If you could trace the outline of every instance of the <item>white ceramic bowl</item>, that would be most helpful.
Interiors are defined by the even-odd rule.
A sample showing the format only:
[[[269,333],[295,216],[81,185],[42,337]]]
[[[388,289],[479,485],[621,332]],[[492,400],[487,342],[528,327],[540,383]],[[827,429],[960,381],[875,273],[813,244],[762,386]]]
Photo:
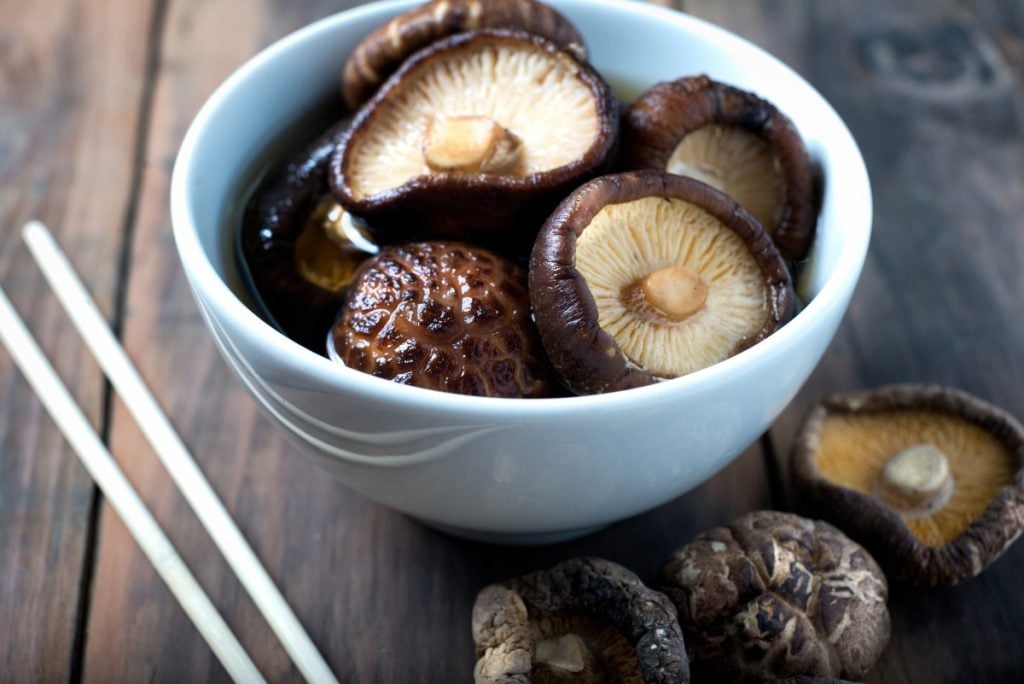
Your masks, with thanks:
[[[713,367],[657,385],[605,395],[529,400],[466,397],[399,385],[342,367],[298,346],[261,320],[246,304],[234,261],[232,221],[239,185],[261,150],[304,113],[337,91],[341,66],[354,45],[371,30],[419,0],[396,0],[364,6],[324,19],[282,39],[247,62],[212,95],[188,130],[174,169],[171,194],[173,228],[180,256],[201,310],[225,358],[268,415],[300,446],[355,490],[376,501],[456,534],[509,542],[544,542],[572,537],[658,505],[698,485],[736,457],[766,429],[796,393],[825,351],[846,309],[866,256],[871,222],[870,187],[861,155],[847,128],[826,101],[793,71],[751,43],[703,21],[655,6],[618,0],[550,0],[582,30],[595,67],[614,84],[628,84],[632,95],[654,82],[702,72],[770,99],[794,121],[825,178],[817,240],[804,285],[815,297],[795,319],[767,340]]]

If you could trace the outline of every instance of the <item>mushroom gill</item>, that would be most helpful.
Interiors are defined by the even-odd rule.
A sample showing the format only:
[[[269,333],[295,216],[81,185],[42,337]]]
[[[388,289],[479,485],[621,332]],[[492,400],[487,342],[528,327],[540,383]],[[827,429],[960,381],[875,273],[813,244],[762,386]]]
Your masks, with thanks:
[[[931,586],[956,584],[977,575],[1003,554],[1024,531],[1024,425],[997,407],[956,388],[910,384],[889,386],[853,394],[837,394],[824,399],[808,415],[795,443],[791,470],[796,488],[815,509],[867,546],[889,573],[911,583]]]
[[[331,160],[330,185],[342,206],[365,223],[379,243],[405,242],[414,239],[456,239],[481,244],[512,257],[526,256],[545,217],[574,187],[606,168],[618,143],[618,105],[611,88],[593,68],[553,42],[521,30],[489,29],[453,35],[435,42],[410,57],[357,114],[350,131]]]
[[[786,206],[786,180],[779,158],[768,142],[753,133],[738,127],[721,124],[709,124],[694,131],[683,138],[671,155],[666,166],[667,172],[691,177],[706,183],[730,196],[746,209],[772,234],[782,222]]]
[[[835,414],[825,418],[815,459],[822,476],[833,483],[879,498],[897,512],[909,530],[926,546],[941,547],[962,534],[988,507],[1002,488],[1013,483],[1018,467],[1014,455],[1003,442],[979,425],[958,416],[933,411],[904,410],[887,412]],[[924,487],[925,499],[911,500],[897,497],[911,485],[906,481],[922,472],[928,461],[904,466],[903,486],[892,480],[901,478],[885,465],[923,446],[933,449],[945,463],[947,478],[935,487]],[[934,497],[927,497],[929,490],[934,490]]]
[[[455,49],[443,51],[422,62],[402,78],[379,103],[369,124],[352,141],[348,156],[351,195],[357,200],[399,187],[420,176],[436,173],[455,173],[458,169],[439,168],[430,163],[431,131],[450,128],[461,119],[472,117],[490,127],[484,144],[490,144],[491,137],[518,140],[518,161],[508,166],[514,176],[524,178],[570,164],[583,156],[596,143],[603,129],[591,85],[579,77],[580,64],[564,53],[552,53],[540,43],[494,37],[464,43]]]
[[[473,608],[471,625],[478,658],[473,677],[478,684],[579,682],[585,684],[603,682],[660,684],[684,684],[689,681],[689,666],[675,610],[667,597],[646,587],[632,572],[614,563],[596,558],[573,558],[548,569],[535,572],[484,588],[478,595]]]
[[[539,231],[530,260],[530,298],[540,335],[549,359],[565,386],[580,394],[628,389],[687,374],[723,360],[767,338],[793,317],[796,305],[791,280],[780,255],[762,226],[728,196],[694,179],[650,170],[601,176],[581,186],[561,203]]]
[[[347,60],[343,72],[342,93],[346,103],[353,111],[369,98],[381,83],[397,69],[412,53],[446,36],[483,28],[519,28],[570,48],[581,56],[585,56],[583,41],[575,27],[560,13],[543,3],[532,0],[433,0],[398,15],[363,39]]]
[[[623,165],[631,169],[653,169],[693,177],[727,194],[754,215],[772,237],[783,257],[788,260],[800,260],[806,256],[813,238],[816,210],[811,162],[801,136],[791,121],[770,103],[754,94],[704,76],[693,76],[656,84],[641,95],[623,116]]]
[[[575,610],[565,610],[530,622],[531,634],[536,644],[534,672],[534,680],[540,682],[572,681],[619,682],[626,684],[641,684],[644,680],[638,665],[634,648],[625,637],[612,625],[587,612]]]
[[[654,197],[646,197],[601,208],[577,241],[576,264],[598,306],[598,325],[615,339],[625,355],[657,376],[674,377],[703,368],[730,356],[737,347],[757,334],[768,317],[767,290],[762,270],[742,238],[701,207],[683,200]],[[696,295],[685,293],[668,302],[676,287],[685,288]]]

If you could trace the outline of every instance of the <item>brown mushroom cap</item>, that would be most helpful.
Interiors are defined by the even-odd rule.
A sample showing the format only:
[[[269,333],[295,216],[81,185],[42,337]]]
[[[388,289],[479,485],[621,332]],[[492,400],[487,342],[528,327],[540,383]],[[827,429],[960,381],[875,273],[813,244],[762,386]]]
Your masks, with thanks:
[[[474,674],[477,684],[536,682],[680,683],[689,681],[688,662],[674,607],[665,596],[646,587],[632,572],[614,563],[596,558],[575,558],[550,568],[482,589],[473,608],[472,630],[478,658]]]
[[[593,69],[548,40],[517,30],[486,30],[452,36],[434,43],[407,60],[359,113],[332,161],[331,184],[344,207],[371,224],[381,242],[410,240],[410,226],[416,226],[416,237],[463,239],[499,247],[513,243],[526,252],[544,216],[580,181],[599,171],[608,161],[617,141],[618,111],[611,89]]]
[[[707,183],[729,195],[756,217],[771,235],[784,258],[793,261],[804,258],[812,241],[816,216],[811,165],[801,137],[789,119],[770,103],[750,93],[712,80],[706,76],[696,76],[657,84],[642,95],[623,116],[623,165],[630,169],[655,169],[696,178]]]
[[[802,675],[859,679],[869,671],[889,640],[890,622],[886,604],[888,588],[885,576],[867,551],[827,523],[773,511],[759,511],[745,515],[729,525],[713,529],[675,551],[659,575],[664,591],[677,606],[695,677],[715,681],[758,681]]]
[[[395,17],[363,39],[346,62],[342,82],[342,93],[345,102],[353,111],[370,98],[376,89],[412,54],[433,42],[449,35],[485,28],[516,28],[544,37],[564,47],[571,48],[584,60],[585,54],[582,38],[572,24],[555,9],[534,0],[433,0]]]
[[[329,345],[330,356],[351,368],[405,384],[463,394],[508,397],[535,397],[548,395],[551,383],[530,313],[525,274],[520,267],[480,247],[454,242],[411,243],[387,248],[364,264],[349,290],[342,313],[335,324]]]
[[[311,142],[284,158],[259,185],[246,206],[240,234],[240,267],[251,282],[252,288],[266,310],[265,315],[287,335],[317,353],[324,353],[324,340],[344,299],[345,291],[359,265],[371,253],[348,238],[356,228],[346,224],[350,219],[330,193],[327,181],[329,160],[348,126],[348,120],[333,125]]]
[[[537,238],[530,264],[530,295],[542,341],[552,363],[566,385],[577,393],[594,393],[629,388],[685,374],[716,363],[767,337],[794,315],[795,299],[788,271],[767,234],[741,207],[717,190],[692,179],[649,171],[605,176],[588,182],[568,197],[548,219]]]
[[[897,385],[857,394],[830,396],[810,413],[799,435],[793,458],[793,476],[797,486],[817,506],[822,514],[868,547],[892,575],[922,585],[956,584],[980,573],[1016,540],[1024,528],[1024,427],[1007,413],[963,391],[933,386]]]

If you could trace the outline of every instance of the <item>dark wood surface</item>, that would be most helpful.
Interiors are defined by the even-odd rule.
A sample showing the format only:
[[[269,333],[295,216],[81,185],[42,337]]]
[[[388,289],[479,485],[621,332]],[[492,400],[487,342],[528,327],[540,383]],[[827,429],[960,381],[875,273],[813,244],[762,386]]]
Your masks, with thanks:
[[[30,217],[49,223],[203,469],[332,667],[343,681],[467,681],[474,661],[467,619],[476,592],[486,583],[584,553],[615,559],[650,580],[666,553],[703,530],[756,508],[800,509],[786,487],[785,456],[803,413],[821,395],[909,379],[961,386],[1024,418],[1024,4],[1012,0],[868,2],[724,2],[685,0],[684,9],[733,30],[775,53],[822,91],[850,126],[867,160],[875,195],[875,227],[868,261],[849,313],[818,370],[766,437],[703,486],[660,508],[576,542],[538,549],[509,549],[465,542],[434,532],[361,498],[292,450],[259,412],[218,356],[195,308],[173,249],[167,205],[169,174],[177,148],[193,113],[221,80],[258,49],[303,24],[357,2],[52,0],[0,5],[0,280],[138,489],[263,673],[272,681],[299,681],[297,672],[194,518],[118,401],[107,399],[106,387],[21,247],[17,229]],[[6,355],[0,353],[0,681],[225,681],[227,676],[60,438]],[[868,680],[880,682],[1024,681],[1024,544],[1019,544],[983,575],[957,588],[925,591],[892,585],[893,639]]]

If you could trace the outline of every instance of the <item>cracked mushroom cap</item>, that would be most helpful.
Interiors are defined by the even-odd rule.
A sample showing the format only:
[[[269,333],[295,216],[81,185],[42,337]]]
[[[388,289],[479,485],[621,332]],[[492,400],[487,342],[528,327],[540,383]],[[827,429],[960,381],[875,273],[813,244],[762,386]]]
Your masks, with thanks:
[[[795,261],[805,257],[813,238],[816,216],[811,164],[801,137],[789,119],[770,103],[750,93],[712,80],[706,76],[696,76],[657,84],[642,95],[623,116],[623,155],[625,168],[660,170],[696,178],[722,191],[747,209],[769,232],[785,259]]]
[[[552,385],[529,309],[525,272],[520,267],[480,247],[456,242],[424,242],[389,247],[365,262],[348,291],[344,307],[328,340],[329,356],[351,368],[403,384],[468,395],[510,397],[546,397]]]
[[[332,161],[331,184],[342,205],[371,225],[382,242],[404,241],[413,237],[461,239],[526,253],[543,218],[576,185],[606,166],[617,140],[618,108],[610,88],[593,69],[549,40],[518,30],[485,30],[451,36],[434,43],[407,60],[359,113]]]
[[[824,515],[867,546],[891,575],[921,585],[953,585],[978,574],[1005,551],[1024,531],[1024,426],[998,408],[960,390],[933,386],[897,385],[857,394],[831,396],[810,413],[799,435],[793,458],[793,477],[798,488],[813,501]]]
[[[373,246],[359,239],[351,219],[332,196],[327,183],[327,171],[330,157],[348,126],[348,120],[332,126],[311,142],[286,158],[259,186],[246,206],[240,236],[241,267],[269,317],[285,334],[317,353],[324,353],[324,338],[337,315],[347,288],[360,264],[372,253]]]
[[[658,576],[665,592],[677,606],[695,677],[716,681],[757,681],[798,676],[862,678],[873,665],[889,640],[890,620],[886,604],[888,589],[884,574],[868,552],[830,524],[776,511],[759,511],[745,515],[729,525],[713,529],[675,551]]]
[[[433,42],[450,35],[484,28],[516,28],[544,37],[562,46],[573,49],[582,60],[586,57],[582,38],[571,22],[553,8],[534,0],[433,0],[399,15],[364,38],[353,52],[345,64],[342,81],[342,93],[345,103],[353,111],[371,97],[376,90],[409,56]]]
[[[567,682],[640,684],[689,682],[689,673],[686,652],[673,605],[665,596],[646,587],[632,572],[610,561],[594,558],[574,558],[547,569],[484,588],[478,595],[472,613],[472,631],[478,658],[474,673],[476,684],[494,684]]]
[[[796,305],[789,274],[769,236],[743,209],[723,194],[693,179],[647,171],[604,176],[585,184],[566,199],[542,227],[530,261],[530,295],[542,341],[555,370],[569,388],[578,393],[595,393],[629,388],[684,375],[721,361],[767,337],[792,317]]]

